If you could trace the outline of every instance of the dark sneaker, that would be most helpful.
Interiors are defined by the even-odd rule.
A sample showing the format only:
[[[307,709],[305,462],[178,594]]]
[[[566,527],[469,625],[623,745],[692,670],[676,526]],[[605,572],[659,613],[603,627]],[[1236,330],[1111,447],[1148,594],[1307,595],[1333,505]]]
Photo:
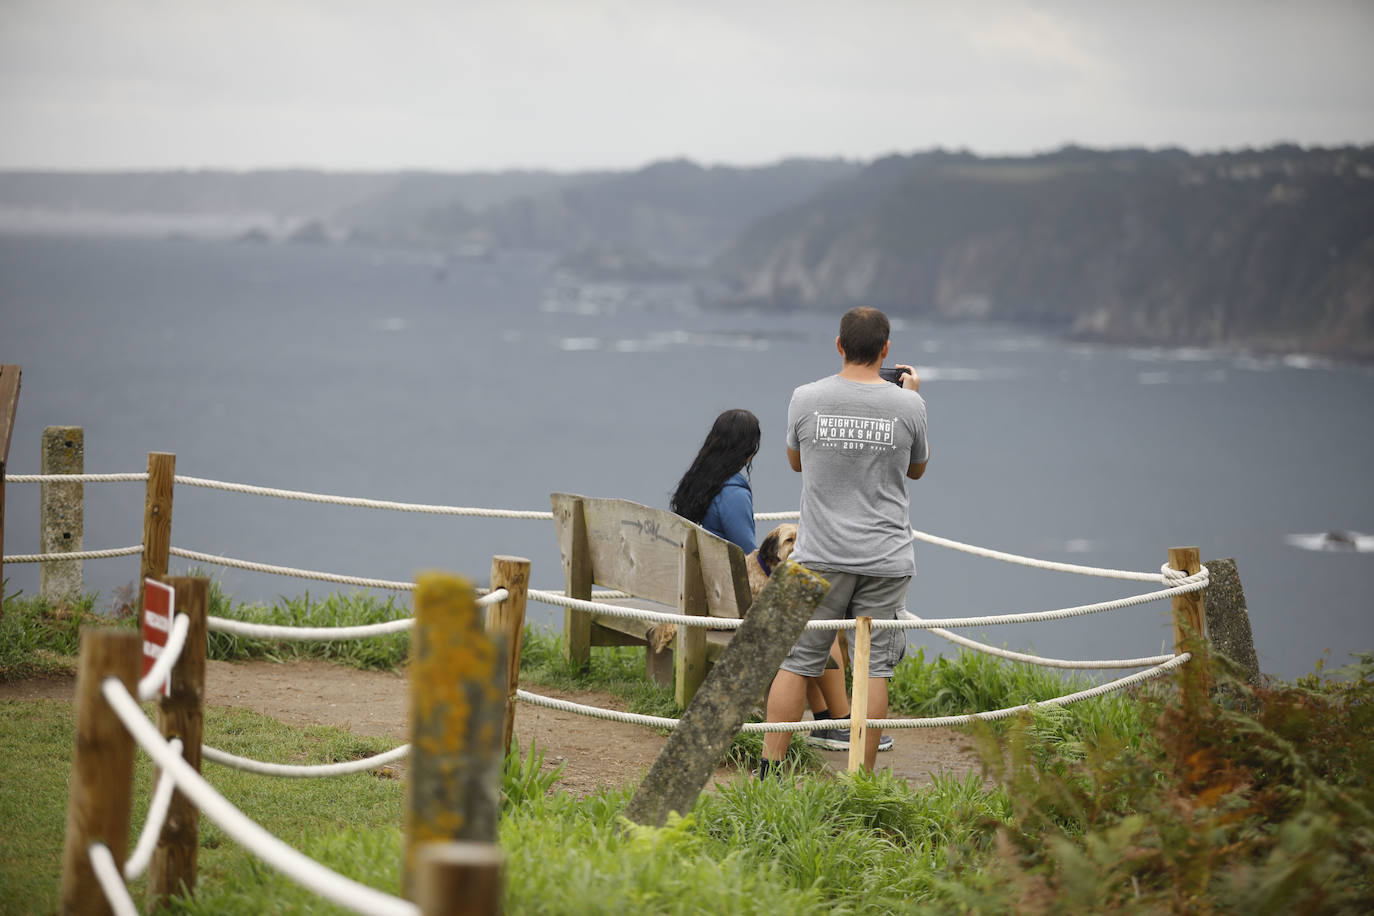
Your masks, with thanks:
[[[826,749],[845,751],[849,749],[849,731],[845,729],[820,729],[811,732],[806,740],[809,745]],[[878,752],[893,750],[894,740],[890,734],[883,734],[878,745]]]

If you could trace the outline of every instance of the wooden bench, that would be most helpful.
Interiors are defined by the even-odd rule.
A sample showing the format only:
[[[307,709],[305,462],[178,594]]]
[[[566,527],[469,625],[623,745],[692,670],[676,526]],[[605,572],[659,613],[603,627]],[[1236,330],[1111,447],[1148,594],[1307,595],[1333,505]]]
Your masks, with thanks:
[[[739,618],[753,602],[742,549],[671,512],[620,499],[583,497],[575,494],[553,493],[551,499],[568,597],[590,599],[593,585],[629,593],[631,599],[603,602],[687,614]],[[637,645],[646,646],[646,675],[664,683],[670,663],[676,701],[685,708],[704,678],[710,665],[734,632],[677,626],[670,653],[663,644],[665,625],[565,609],[565,634],[569,657],[574,663],[587,664],[592,646]]]

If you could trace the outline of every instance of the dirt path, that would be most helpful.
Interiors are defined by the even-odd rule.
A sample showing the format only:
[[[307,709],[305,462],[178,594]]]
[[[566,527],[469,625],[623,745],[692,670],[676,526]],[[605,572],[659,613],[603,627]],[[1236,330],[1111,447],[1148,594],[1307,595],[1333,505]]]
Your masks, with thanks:
[[[328,724],[365,736],[385,737],[402,743],[407,737],[407,681],[401,673],[359,670],[319,660],[288,663],[211,661],[207,671],[207,702],[212,705],[247,708],[291,725]],[[515,734],[522,749],[534,744],[544,752],[545,767],[565,766],[557,787],[578,795],[640,779],[650,769],[666,738],[643,727],[591,718],[522,703],[517,706]],[[927,784],[932,773],[943,769],[961,774],[978,768],[977,758],[963,749],[967,739],[950,729],[923,729],[894,732],[895,749],[880,754],[877,763],[916,786]],[[34,679],[0,684],[0,699],[71,699],[74,680],[63,677]],[[615,698],[595,692],[565,692],[542,689],[535,692],[607,708],[618,708]],[[843,769],[847,762],[847,752],[821,751],[831,768]],[[716,780],[734,778],[738,772],[724,767],[716,773]]]

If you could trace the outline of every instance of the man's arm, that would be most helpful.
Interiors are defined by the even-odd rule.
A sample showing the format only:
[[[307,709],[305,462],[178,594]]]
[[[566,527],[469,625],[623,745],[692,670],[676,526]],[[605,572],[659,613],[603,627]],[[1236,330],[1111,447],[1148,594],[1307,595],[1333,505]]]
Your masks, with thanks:
[[[787,454],[790,467],[797,472],[802,471],[801,456],[800,451],[787,447]]]
[[[925,461],[909,464],[906,474],[907,478],[914,480],[920,479],[923,475],[926,469],[928,463],[929,457]],[[927,456],[929,456],[929,446],[927,443]]]

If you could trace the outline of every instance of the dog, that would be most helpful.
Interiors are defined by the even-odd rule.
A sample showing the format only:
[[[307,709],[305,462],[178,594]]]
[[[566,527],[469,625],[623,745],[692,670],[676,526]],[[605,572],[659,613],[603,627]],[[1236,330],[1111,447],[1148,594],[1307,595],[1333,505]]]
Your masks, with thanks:
[[[756,598],[776,566],[788,558],[795,547],[797,528],[796,524],[784,523],[774,528],[763,540],[757,549],[746,555],[746,567],[752,597]],[[675,624],[665,623],[650,628],[647,637],[651,650],[657,653],[668,647],[676,636],[677,628]]]
[[[752,596],[756,598],[776,566],[789,557],[795,548],[797,529],[796,524],[784,523],[774,528],[763,540],[757,549],[746,556],[746,562],[749,581]]]

